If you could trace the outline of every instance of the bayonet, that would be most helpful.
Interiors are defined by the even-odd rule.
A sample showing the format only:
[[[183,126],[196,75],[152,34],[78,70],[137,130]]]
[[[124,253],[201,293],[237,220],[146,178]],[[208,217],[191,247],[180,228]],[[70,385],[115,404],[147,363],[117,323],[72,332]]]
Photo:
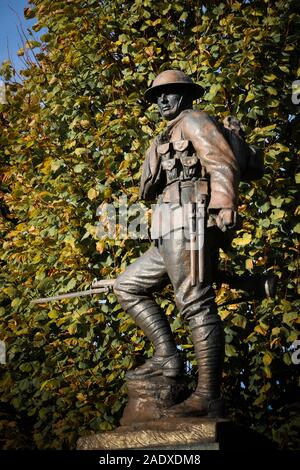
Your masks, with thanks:
[[[39,298],[31,300],[31,304],[40,304],[65,299],[75,298],[79,297],[88,296],[101,293],[107,293],[111,292],[115,279],[101,280],[94,279],[92,283],[91,289],[63,294],[58,295],[49,297]]]

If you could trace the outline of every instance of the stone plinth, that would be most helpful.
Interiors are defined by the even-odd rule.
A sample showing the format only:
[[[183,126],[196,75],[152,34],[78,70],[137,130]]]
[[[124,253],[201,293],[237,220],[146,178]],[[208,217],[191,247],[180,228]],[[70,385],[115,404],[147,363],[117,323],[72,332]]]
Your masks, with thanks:
[[[77,445],[77,450],[125,450],[123,449],[148,450],[215,450],[219,449],[218,436],[218,428],[224,420],[218,420],[199,418],[169,418],[156,421],[150,421],[129,426],[122,426],[113,431],[80,438]]]
[[[104,451],[119,450],[172,450],[176,451],[227,450],[233,451],[256,450],[276,450],[276,445],[272,441],[253,430],[233,423],[224,419],[197,418],[173,418],[163,419],[156,421],[150,421],[129,426],[121,426],[114,431],[96,434],[79,438],[77,445],[77,450],[100,450]]]

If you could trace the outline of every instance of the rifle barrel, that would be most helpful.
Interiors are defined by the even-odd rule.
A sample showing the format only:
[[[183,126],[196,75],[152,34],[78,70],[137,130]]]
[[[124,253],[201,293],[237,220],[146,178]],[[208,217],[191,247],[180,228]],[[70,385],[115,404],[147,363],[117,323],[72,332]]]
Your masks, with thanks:
[[[112,287],[114,284],[116,280],[117,279],[104,279],[100,280],[94,279],[92,283],[92,288],[105,287]]]

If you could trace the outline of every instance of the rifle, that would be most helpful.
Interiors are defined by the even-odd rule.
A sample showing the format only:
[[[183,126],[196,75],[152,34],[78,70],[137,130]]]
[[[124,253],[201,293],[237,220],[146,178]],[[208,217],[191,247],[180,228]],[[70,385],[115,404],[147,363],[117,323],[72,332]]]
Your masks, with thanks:
[[[45,303],[58,300],[92,295],[100,293],[107,293],[111,292],[115,281],[115,279],[101,280],[94,279],[92,283],[91,289],[86,290],[82,291],[68,293],[66,294],[62,294],[55,296],[34,299],[29,303],[36,304]]]

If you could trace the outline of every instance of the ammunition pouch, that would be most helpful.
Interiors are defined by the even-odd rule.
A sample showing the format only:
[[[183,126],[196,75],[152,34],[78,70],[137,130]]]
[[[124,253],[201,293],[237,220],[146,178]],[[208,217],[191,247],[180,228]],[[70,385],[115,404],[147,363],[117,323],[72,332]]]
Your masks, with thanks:
[[[157,147],[157,152],[161,160],[162,167],[165,172],[167,185],[171,184],[176,181],[180,181],[189,180],[198,176],[200,176],[200,171],[201,165],[190,140],[181,140],[177,141],[160,144]]]

